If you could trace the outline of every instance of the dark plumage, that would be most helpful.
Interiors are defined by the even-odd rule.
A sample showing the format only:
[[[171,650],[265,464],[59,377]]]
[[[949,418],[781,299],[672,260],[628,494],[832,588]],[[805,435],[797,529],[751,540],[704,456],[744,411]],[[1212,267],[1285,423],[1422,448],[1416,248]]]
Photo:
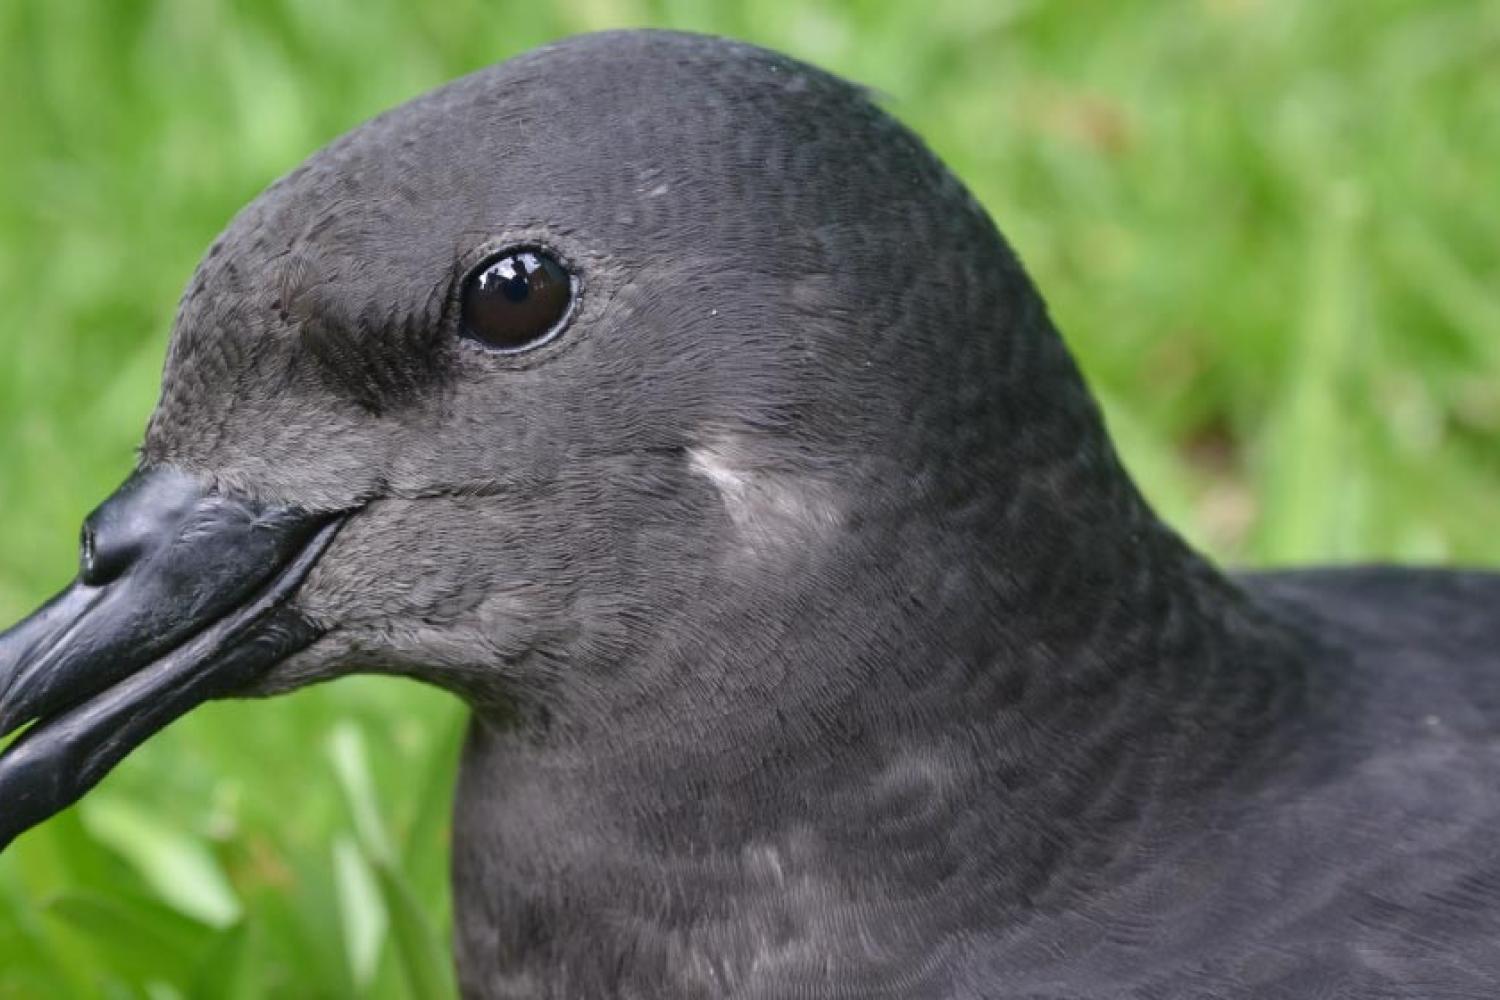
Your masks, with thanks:
[[[475,74],[372,121],[319,153],[248,206],[213,246],[185,294],[143,454],[144,479],[190,512],[239,497],[206,535],[234,548],[265,523],[329,546],[294,595],[246,626],[257,648],[228,669],[214,646],[201,694],[267,693],[356,670],[407,673],[455,690],[475,706],[455,818],[456,955],[470,997],[1496,997],[1500,983],[1500,576],[1374,568],[1226,578],[1156,519],[1118,463],[1097,410],[1027,277],[980,207],[923,145],[847,83],[778,55],[713,38],[635,31],[571,39]],[[60,785],[51,780],[98,726],[138,703],[107,678],[65,700],[30,664],[74,655],[52,632],[53,609],[0,642],[0,709],[41,722],[0,763],[0,802],[30,823],[82,793],[128,746]],[[505,247],[542,247],[574,272],[577,298],[566,330],[532,351],[502,355],[459,336],[463,276]],[[86,577],[58,609],[146,574]],[[252,580],[299,581],[280,556],[256,561]],[[112,500],[99,520],[100,544],[133,511]],[[196,535],[164,519],[152,529],[168,551]]]

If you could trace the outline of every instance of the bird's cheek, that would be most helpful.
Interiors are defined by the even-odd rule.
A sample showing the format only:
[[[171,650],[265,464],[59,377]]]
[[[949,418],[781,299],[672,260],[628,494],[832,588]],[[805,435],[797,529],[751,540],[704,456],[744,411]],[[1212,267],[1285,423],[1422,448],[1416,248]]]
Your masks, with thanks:
[[[520,656],[534,647],[555,645],[569,603],[566,588],[536,586],[503,567],[429,558],[410,548],[408,558],[369,559],[369,549],[359,549],[308,582],[295,599],[297,609],[329,634],[290,668],[318,671],[320,678],[351,672],[403,672],[420,666],[439,664],[453,657],[453,646],[468,642],[503,657]]]
[[[451,690],[479,705],[507,701],[514,683],[529,671],[530,653],[540,650],[558,653],[577,635],[557,607],[500,591],[484,601],[449,615],[439,608],[417,617],[401,614],[378,617],[361,608],[343,615],[317,643],[282,662],[246,693],[257,696],[283,693],[314,683],[358,673],[408,675]]]
[[[489,584],[489,572],[475,552],[474,542],[453,529],[452,519],[442,517],[432,501],[384,499],[373,502],[347,520],[345,531],[296,596],[297,609],[326,628],[353,629],[399,620],[432,621],[453,620],[483,599],[484,588]]]
[[[309,685],[343,676],[358,671],[351,649],[350,636],[340,632],[332,632],[325,635],[310,646],[280,662],[239,694],[248,697],[267,697],[290,692]]]

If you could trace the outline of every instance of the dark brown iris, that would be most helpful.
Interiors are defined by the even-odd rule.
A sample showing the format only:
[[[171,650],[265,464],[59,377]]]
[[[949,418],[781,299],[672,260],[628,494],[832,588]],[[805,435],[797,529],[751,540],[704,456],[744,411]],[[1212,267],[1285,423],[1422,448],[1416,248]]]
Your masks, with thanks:
[[[521,250],[507,253],[492,260],[470,276],[463,291],[462,320],[465,335],[497,349],[515,351],[534,346],[550,338],[568,314],[573,289],[569,274],[553,257],[539,250]]]

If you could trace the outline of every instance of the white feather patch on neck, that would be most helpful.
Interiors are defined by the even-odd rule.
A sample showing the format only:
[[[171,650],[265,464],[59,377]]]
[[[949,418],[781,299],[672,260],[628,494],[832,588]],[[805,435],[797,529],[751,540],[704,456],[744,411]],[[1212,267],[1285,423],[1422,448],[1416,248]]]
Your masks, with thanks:
[[[748,555],[761,556],[811,544],[836,532],[843,518],[835,492],[830,485],[813,477],[774,469],[758,458],[752,445],[743,437],[721,434],[687,450],[692,469],[714,485]]]

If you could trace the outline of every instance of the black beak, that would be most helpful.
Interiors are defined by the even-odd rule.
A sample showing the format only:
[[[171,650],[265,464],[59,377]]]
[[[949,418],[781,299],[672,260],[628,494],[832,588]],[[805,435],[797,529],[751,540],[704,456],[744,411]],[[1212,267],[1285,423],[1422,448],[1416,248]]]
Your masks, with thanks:
[[[77,801],[138,745],[199,703],[239,691],[283,659],[317,639],[321,631],[286,603],[338,530],[340,518],[208,493],[186,473],[163,467],[138,471],[84,522],[78,581],[0,638],[0,737],[34,722],[0,757],[0,851],[21,833]]]

